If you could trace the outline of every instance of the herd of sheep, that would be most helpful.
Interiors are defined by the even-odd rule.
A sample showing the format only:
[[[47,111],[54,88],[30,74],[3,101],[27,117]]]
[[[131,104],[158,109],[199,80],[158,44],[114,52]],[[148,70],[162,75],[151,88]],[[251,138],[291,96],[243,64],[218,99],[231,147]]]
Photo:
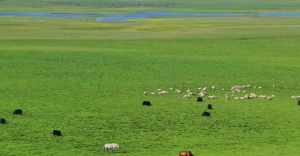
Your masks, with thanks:
[[[225,100],[231,100],[229,99],[237,100],[258,99],[260,99],[271,100],[275,98],[275,95],[271,95],[259,94],[256,93],[252,90],[259,90],[263,88],[261,86],[257,86],[251,87],[251,85],[235,85],[231,87],[231,88],[227,90],[224,88],[218,89],[215,85],[208,87],[200,87],[196,89],[187,88],[187,89],[170,88],[168,89],[157,89],[153,91],[144,91],[144,95],[147,96],[155,96],[153,95],[165,96],[169,94],[174,94],[174,93],[184,98],[191,98],[195,96],[201,97],[213,100],[214,99],[220,98],[221,97],[216,95],[216,94],[221,91],[225,94],[224,95]]]
[[[234,85],[229,89],[227,90],[223,88],[219,89],[215,86],[207,87],[200,87],[196,89],[193,90],[189,88],[186,89],[170,88],[166,90],[162,89],[158,89],[154,91],[144,91],[144,95],[147,96],[155,96],[153,95],[165,96],[172,93],[178,95],[182,96],[184,98],[188,98],[197,97],[196,100],[198,102],[203,102],[205,97],[206,98],[212,100],[212,99],[216,99],[219,97],[216,94],[218,90],[222,91],[225,92],[224,96],[225,100],[241,100],[260,99],[271,100],[275,98],[275,95],[271,95],[259,94],[254,93],[253,90],[259,90],[263,88],[261,86],[257,86],[251,87],[251,85]],[[111,143],[109,144],[105,144],[103,148],[107,152],[114,152],[119,150],[120,146],[120,145],[115,143]],[[207,104],[207,110],[202,113],[202,116],[207,117],[208,117],[212,114],[208,111],[213,109],[213,105],[211,104]],[[190,151],[181,151],[180,153],[179,151],[179,156],[193,156],[192,152]],[[142,105],[148,107],[152,106],[152,105],[151,101],[143,101]],[[291,96],[291,98],[297,100],[297,104],[300,105],[300,96]]]

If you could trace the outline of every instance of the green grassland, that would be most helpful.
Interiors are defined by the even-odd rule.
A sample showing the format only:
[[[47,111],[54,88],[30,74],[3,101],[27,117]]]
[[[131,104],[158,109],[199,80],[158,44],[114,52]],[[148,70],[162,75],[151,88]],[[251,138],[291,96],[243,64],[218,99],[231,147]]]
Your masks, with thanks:
[[[0,156],[106,156],[110,155],[123,156],[175,156],[180,151],[186,149],[192,150],[195,156],[298,156],[300,143],[300,108],[290,96],[300,94],[300,52],[300,18],[259,17],[187,18],[157,18],[118,23],[98,23],[91,19],[60,19],[17,17],[0,17],[0,116],[8,120],[8,125],[0,125]],[[206,110],[206,105],[195,102],[195,98],[185,99],[173,93],[165,96],[143,96],[144,91],[173,87],[181,89],[215,85],[219,88],[229,89],[234,84],[249,84],[263,86],[261,90],[255,90],[259,94],[273,94],[277,97],[271,101],[263,100],[233,100],[227,101],[223,98],[225,91],[215,93],[221,98],[205,102],[213,103],[215,108],[210,118],[201,117],[201,113]],[[55,7],[54,1],[32,2],[36,8],[26,2],[2,0],[0,7],[1,11],[22,8],[29,10],[51,10],[50,3]],[[277,1],[260,1],[271,5],[267,5],[270,9],[299,10],[300,1]],[[72,6],[70,11],[96,10],[97,5],[104,4],[104,9],[110,10],[111,1],[97,1],[89,0],[82,6]],[[141,2],[151,9],[160,1],[121,1],[117,1],[126,6],[120,10],[130,11],[141,8],[136,7],[137,2]],[[121,144],[120,152],[112,154],[103,152],[103,144],[113,142]],[[17,108],[22,108],[26,113],[22,116],[14,116],[10,113]],[[248,1],[232,1],[241,6],[239,10],[247,10],[246,3],[255,3]],[[53,137],[51,133],[53,129],[61,129],[64,137]],[[147,109],[141,105],[143,100],[151,100],[154,105]],[[174,3],[175,7],[183,1],[162,1],[162,4]],[[205,1],[191,1],[185,5],[201,4]],[[70,2],[78,3],[74,1],[65,1],[66,5],[58,4],[63,9]],[[180,10],[179,6],[170,9]],[[209,8],[218,10],[216,6]],[[268,7],[258,7],[263,10]]]
[[[246,11],[261,11],[270,10],[293,11],[299,11],[300,5],[300,0],[208,0],[164,0],[83,0],[28,0],[24,1],[16,0],[0,0],[0,10],[4,11],[64,11],[73,12],[71,11],[84,12],[103,12],[104,10],[109,11],[119,11],[124,12],[140,10],[160,10],[181,11],[214,11],[212,12],[221,11],[229,11],[233,12]]]

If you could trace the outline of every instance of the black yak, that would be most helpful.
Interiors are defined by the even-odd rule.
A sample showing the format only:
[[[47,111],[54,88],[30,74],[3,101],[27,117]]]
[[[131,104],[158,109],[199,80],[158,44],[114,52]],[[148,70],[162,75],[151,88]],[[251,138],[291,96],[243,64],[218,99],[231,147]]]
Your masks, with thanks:
[[[209,112],[206,111],[202,113],[202,116],[207,117],[209,117],[211,115],[210,112]]]
[[[197,102],[203,102],[203,97],[199,96],[201,97],[197,97]]]
[[[143,101],[142,105],[145,106],[152,106],[152,103],[149,101]]]
[[[212,104],[208,104],[207,108],[211,110],[213,109],[213,108]]]
[[[23,113],[22,109],[17,109],[15,110],[14,110],[13,114],[16,115],[22,115]]]
[[[0,120],[0,124],[6,124],[7,123],[6,119],[2,118]]]
[[[56,136],[62,136],[62,132],[59,130],[53,130],[53,135]]]

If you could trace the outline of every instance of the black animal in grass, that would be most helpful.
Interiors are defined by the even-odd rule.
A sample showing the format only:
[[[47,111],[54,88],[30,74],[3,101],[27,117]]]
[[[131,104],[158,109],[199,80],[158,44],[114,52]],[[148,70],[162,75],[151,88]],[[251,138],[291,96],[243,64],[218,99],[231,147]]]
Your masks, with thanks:
[[[23,110],[21,109],[17,109],[13,111],[13,115],[23,115]]]
[[[149,101],[143,101],[142,105],[145,106],[149,106],[147,107],[152,106],[152,103]]]
[[[298,98],[297,103],[300,107],[300,99],[299,100]]]
[[[211,113],[207,111],[204,111],[202,114],[203,117],[210,117],[211,115]]]
[[[6,119],[2,118],[0,118],[0,124],[6,124],[7,123]]]
[[[207,109],[212,110],[213,109],[213,105],[212,104],[208,104],[207,107]]]
[[[54,135],[52,136],[62,136],[62,132],[59,130],[53,130],[52,134]]]
[[[204,102],[203,97],[199,96],[201,97],[197,97],[197,102],[203,102],[203,100]]]

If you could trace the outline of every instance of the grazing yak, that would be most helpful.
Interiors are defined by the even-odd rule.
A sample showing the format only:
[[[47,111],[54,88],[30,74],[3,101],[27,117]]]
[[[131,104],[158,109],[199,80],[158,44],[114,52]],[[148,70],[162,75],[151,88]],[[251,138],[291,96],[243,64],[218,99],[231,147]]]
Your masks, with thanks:
[[[17,109],[15,110],[14,110],[13,114],[16,115],[22,115],[23,113],[22,109]]]
[[[213,108],[212,104],[208,104],[207,108],[211,110],[213,109]]]
[[[1,118],[0,120],[0,124],[6,124],[7,123],[6,120],[7,119]]]
[[[199,96],[198,98],[197,96],[197,102],[203,102],[203,97]]]
[[[208,117],[212,114],[211,113],[206,111],[202,113],[202,116],[207,117]]]
[[[53,130],[52,134],[55,136],[62,136],[62,132],[59,130]]]
[[[114,152],[120,149],[120,146],[118,144],[114,143],[108,143],[110,144],[105,144],[103,148],[105,152]]]
[[[149,101],[143,101],[142,105],[145,106],[152,106],[152,103]]]
[[[179,156],[193,156],[192,152],[190,151],[181,151],[180,153],[179,151]]]

